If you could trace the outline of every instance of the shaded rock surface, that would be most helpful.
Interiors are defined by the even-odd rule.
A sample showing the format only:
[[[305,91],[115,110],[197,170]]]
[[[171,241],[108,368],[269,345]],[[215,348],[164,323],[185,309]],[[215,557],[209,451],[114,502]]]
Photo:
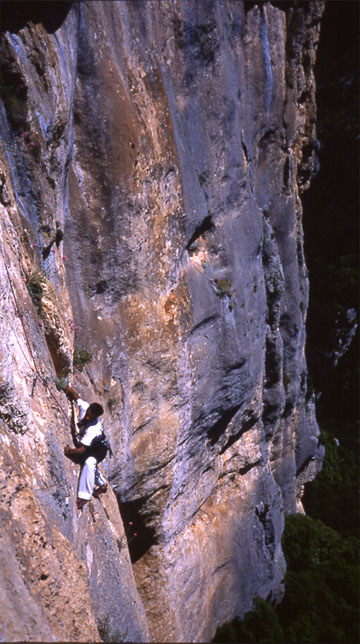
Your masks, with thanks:
[[[307,188],[315,168],[316,133],[313,68],[323,3],[198,2],[164,0],[160,2],[105,2],[53,3],[51,16],[45,3],[32,3],[33,12],[21,13],[21,3],[5,3],[0,49],[1,146],[0,167],[1,249],[0,423],[4,479],[1,500],[3,569],[1,630],[4,639],[93,641],[106,638],[136,641],[209,641],[219,624],[249,610],[254,596],[281,598],[284,561],[281,546],[284,512],[301,511],[302,486],[317,474],[322,458],[313,400],[307,393],[307,370],[304,352],[309,287],[303,251],[301,192]],[[114,457],[103,464],[113,492],[89,503],[79,517],[75,510],[77,468],[63,457],[71,411],[64,394],[54,387],[69,378],[87,400],[101,400]],[[90,359],[84,366],[76,358],[82,350]],[[131,533],[128,553],[122,522]]]

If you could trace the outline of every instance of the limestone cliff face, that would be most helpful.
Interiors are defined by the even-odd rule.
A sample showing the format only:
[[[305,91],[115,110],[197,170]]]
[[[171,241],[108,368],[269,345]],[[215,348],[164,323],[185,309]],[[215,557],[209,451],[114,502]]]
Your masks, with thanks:
[[[303,485],[317,474],[322,456],[312,398],[307,395],[307,370],[304,354],[308,285],[303,249],[301,193],[309,185],[315,162],[315,112],[313,67],[323,4],[190,1],[130,2],[51,3],[32,3],[25,13],[16,13],[17,3],[5,3],[0,44],[1,151],[0,156],[1,262],[0,412],[2,492],[1,507],[2,602],[1,625],[3,639],[94,641],[105,638],[139,641],[210,641],[217,625],[248,610],[255,595],[281,597],[284,562],[280,543],[285,512],[300,510]],[[88,400],[100,400],[106,409],[104,422],[115,455],[102,466],[114,490],[75,512],[77,468],[64,458],[63,447],[69,440],[70,407],[63,393],[55,388],[67,376]],[[87,351],[93,357],[84,367],[78,364]],[[132,536],[127,550],[123,524]]]

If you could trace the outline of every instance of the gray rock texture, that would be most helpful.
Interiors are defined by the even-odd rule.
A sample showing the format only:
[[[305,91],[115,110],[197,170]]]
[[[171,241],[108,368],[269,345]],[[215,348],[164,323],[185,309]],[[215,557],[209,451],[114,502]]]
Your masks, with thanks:
[[[295,3],[187,0],[51,3],[34,3],[22,20],[9,2],[0,39],[0,185],[1,241],[0,429],[2,444],[1,551],[3,559],[1,629],[2,639],[87,641],[112,640],[179,642],[210,641],[218,625],[249,610],[255,596],[282,598],[285,563],[280,545],[285,513],[300,511],[303,486],[317,474],[323,457],[313,400],[307,393],[305,330],[309,286],[304,256],[301,197],[315,169],[316,119],[313,70],[323,2]],[[70,404],[56,387],[68,378],[88,400],[100,400],[106,409],[104,422],[115,455],[102,465],[113,490],[75,512],[77,468],[62,456],[69,433]]]

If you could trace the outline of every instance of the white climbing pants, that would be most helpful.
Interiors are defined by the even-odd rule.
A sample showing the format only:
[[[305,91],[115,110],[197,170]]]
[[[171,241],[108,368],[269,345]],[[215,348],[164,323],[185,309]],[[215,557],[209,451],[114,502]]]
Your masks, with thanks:
[[[97,462],[95,457],[89,456],[85,461],[83,466],[81,470],[78,489],[78,498],[89,500],[93,497],[92,496],[95,484],[100,486],[107,484],[99,469],[97,466]]]

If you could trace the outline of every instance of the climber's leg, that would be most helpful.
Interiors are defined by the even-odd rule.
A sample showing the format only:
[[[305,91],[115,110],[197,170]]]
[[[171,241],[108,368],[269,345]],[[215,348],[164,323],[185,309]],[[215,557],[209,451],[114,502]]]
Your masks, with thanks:
[[[95,481],[95,470],[97,463],[96,459],[92,456],[89,456],[86,460],[81,470],[78,489],[78,501],[81,500],[85,502],[89,501],[92,497]],[[82,506],[86,503],[78,503],[78,508],[80,504]]]
[[[95,470],[95,485],[98,486],[102,486],[106,485],[106,481],[99,468],[97,464]]]
[[[95,473],[95,483],[98,487],[97,488],[93,493],[94,498],[99,498],[100,494],[106,493],[107,491],[107,486],[106,481],[98,467],[99,466],[96,466]]]

